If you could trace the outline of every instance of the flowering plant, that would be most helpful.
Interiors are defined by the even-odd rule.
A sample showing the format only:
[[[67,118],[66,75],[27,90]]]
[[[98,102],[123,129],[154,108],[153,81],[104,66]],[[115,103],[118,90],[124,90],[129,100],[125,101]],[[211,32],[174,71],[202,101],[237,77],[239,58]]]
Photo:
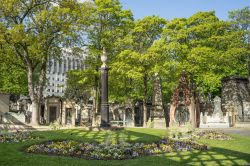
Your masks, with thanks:
[[[18,131],[16,132],[11,132],[3,134],[0,134],[0,143],[6,143],[19,142],[23,142],[29,140],[35,140],[39,139],[38,137],[34,136],[29,132],[22,132]]]
[[[138,143],[126,143],[108,144],[105,142],[100,144],[96,143],[83,143],[75,141],[70,140],[58,141],[49,141],[45,143],[37,145],[33,145],[27,148],[25,152],[32,153],[38,153],[47,154],[60,155],[69,156],[87,159],[92,160],[113,160],[130,159],[142,156],[152,155],[157,154],[166,153],[174,151],[180,151],[195,150],[193,149],[200,150],[204,150],[208,149],[206,145],[201,145],[191,141],[179,141],[168,139],[163,139],[161,140],[150,144]]]
[[[200,138],[210,139],[225,140],[229,140],[233,139],[231,137],[227,135],[222,132],[217,131],[213,130],[204,130],[206,131],[201,131],[196,134],[197,137]]]

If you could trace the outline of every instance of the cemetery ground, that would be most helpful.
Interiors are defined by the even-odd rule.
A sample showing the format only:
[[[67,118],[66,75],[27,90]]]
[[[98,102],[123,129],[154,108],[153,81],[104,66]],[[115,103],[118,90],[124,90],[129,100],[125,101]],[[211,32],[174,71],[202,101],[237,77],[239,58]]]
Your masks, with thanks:
[[[80,158],[66,157],[51,155],[44,155],[40,154],[26,153],[24,149],[34,144],[38,144],[50,140],[72,140],[84,142],[94,142],[92,141],[102,142],[106,139],[109,132],[105,131],[91,131],[82,129],[68,129],[44,131],[33,131],[32,135],[40,138],[16,143],[15,142],[9,143],[0,143],[0,166],[18,166],[22,165],[27,166],[36,166],[67,165],[85,165],[83,166],[92,165],[107,165],[105,166],[122,165],[137,166],[141,165],[145,166],[150,165],[155,165],[159,166],[164,165],[227,165],[248,165],[250,162],[250,139],[249,135],[242,135],[238,132],[237,134],[229,133],[233,140],[221,140],[199,139],[197,142],[208,145],[209,149],[208,150],[200,151],[196,150],[192,151],[174,152],[149,156],[139,157],[134,159],[120,160],[88,160]],[[112,131],[112,139],[120,139],[122,136],[125,141],[133,143],[133,142],[150,143],[157,141],[166,135],[166,130],[162,129],[127,128],[125,129]],[[250,133],[250,129],[245,129],[244,131]]]

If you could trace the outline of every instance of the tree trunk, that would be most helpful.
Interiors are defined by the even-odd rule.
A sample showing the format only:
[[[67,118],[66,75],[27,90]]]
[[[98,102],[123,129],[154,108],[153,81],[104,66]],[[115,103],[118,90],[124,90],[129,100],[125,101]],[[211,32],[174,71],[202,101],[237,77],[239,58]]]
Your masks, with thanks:
[[[147,106],[147,75],[145,75],[144,78],[144,92],[143,107],[143,127],[147,127],[147,111],[148,113]]]
[[[37,101],[33,100],[31,105],[32,113],[31,125],[34,126],[38,126],[39,124],[39,105]]]
[[[92,114],[92,126],[95,126],[96,122],[96,91],[94,87],[93,90],[93,94],[92,92],[93,96],[93,101]]]
[[[97,114],[101,113],[99,111],[99,103],[100,101],[99,96],[100,98],[99,91],[99,86],[98,81],[99,83],[98,77],[95,76],[95,83],[93,89],[93,104],[92,115],[93,113],[92,122],[92,126],[96,126],[98,122],[97,121],[97,117],[96,119]],[[96,68],[97,72],[99,68]]]
[[[46,64],[47,60],[45,59],[43,59],[43,63],[41,65],[41,69],[39,77],[38,83],[35,87],[33,80],[33,75],[34,70],[32,69],[31,65],[28,64],[28,87],[29,93],[31,100],[32,104],[31,106],[32,110],[32,114],[31,125],[35,125],[35,126],[39,125],[39,114],[41,106],[41,104],[43,96],[43,91],[46,75]],[[36,90],[35,88],[36,86]]]
[[[143,101],[143,127],[147,127],[147,103],[145,99]]]
[[[34,93],[36,92],[34,92],[33,77],[33,70],[31,66],[32,65],[28,65],[28,70],[27,74],[28,80],[28,89],[30,98],[32,103],[31,106],[32,115],[31,120],[31,125],[37,125],[35,126],[39,125],[39,120],[38,115],[39,117],[38,112],[39,114],[38,105],[37,99]]]

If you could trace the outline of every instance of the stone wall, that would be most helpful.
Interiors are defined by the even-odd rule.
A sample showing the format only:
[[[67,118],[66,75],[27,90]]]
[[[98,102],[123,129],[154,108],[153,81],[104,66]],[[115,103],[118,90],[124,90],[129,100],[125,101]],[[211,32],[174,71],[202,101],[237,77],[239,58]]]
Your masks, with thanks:
[[[236,121],[239,122],[243,121],[250,120],[250,103],[249,82],[247,78],[236,76],[230,76],[232,77],[227,77],[223,79],[222,80],[222,106],[222,110],[224,113],[228,112],[230,116],[236,116]]]
[[[3,121],[3,119],[4,113],[5,113],[9,111],[9,99],[10,95],[6,94],[0,94],[0,123],[4,122]]]

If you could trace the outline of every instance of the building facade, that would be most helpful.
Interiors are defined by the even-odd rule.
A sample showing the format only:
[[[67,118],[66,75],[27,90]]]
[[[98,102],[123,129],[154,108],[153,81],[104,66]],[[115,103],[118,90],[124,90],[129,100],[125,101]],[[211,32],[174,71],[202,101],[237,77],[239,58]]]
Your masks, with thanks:
[[[62,54],[61,58],[56,58],[50,57],[47,64],[47,75],[46,73],[47,80],[46,87],[44,93],[44,97],[51,96],[55,96],[62,97],[66,88],[66,81],[67,77],[66,76],[68,71],[73,70],[81,69],[85,69],[84,60],[86,56],[86,54],[84,54],[80,56],[76,56],[70,51],[64,51]]]
[[[75,125],[77,119],[79,119],[79,115],[81,111],[79,106],[72,101],[63,98],[66,87],[67,77],[67,71],[74,70],[85,69],[84,61],[86,57],[86,54],[82,54],[81,56],[72,55],[74,54],[69,50],[64,50],[60,58],[50,57],[47,64],[47,75],[46,73],[47,80],[46,87],[44,91],[44,103],[42,106],[40,113],[40,123],[45,124],[49,124],[54,122],[58,122],[59,124],[66,125]]]

